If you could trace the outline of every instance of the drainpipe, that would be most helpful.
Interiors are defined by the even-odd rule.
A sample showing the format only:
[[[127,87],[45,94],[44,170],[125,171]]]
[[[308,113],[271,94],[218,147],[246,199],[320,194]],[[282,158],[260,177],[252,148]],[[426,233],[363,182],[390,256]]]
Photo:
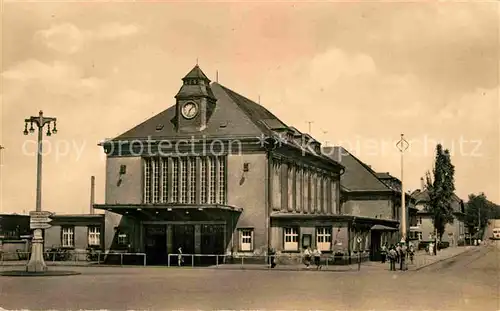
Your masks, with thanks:
[[[95,195],[95,176],[91,176],[91,181],[90,198],[90,214],[93,215],[94,213]]]

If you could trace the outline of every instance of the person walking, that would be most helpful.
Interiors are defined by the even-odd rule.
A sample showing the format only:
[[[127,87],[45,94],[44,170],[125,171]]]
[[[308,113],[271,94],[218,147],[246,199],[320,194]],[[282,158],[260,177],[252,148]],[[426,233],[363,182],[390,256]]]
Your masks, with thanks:
[[[182,266],[183,260],[183,256],[182,247],[179,247],[178,250],[178,265],[179,267]]]
[[[385,264],[387,255],[387,248],[386,244],[383,244],[381,248],[381,260],[382,264]]]
[[[275,268],[276,266],[276,251],[272,247],[269,251],[269,260],[270,266],[271,268]]]
[[[322,254],[320,250],[316,247],[313,251],[314,261],[317,270],[321,269],[321,254]]]
[[[415,252],[414,246],[411,242],[410,244],[409,251],[409,256],[411,264],[415,263],[414,262],[414,258]]]
[[[389,251],[389,253],[390,271],[394,271],[396,270],[395,265],[397,254],[394,246],[392,244]]]
[[[304,263],[307,269],[309,269],[311,262],[312,256],[312,252],[310,248],[311,247],[307,247],[304,251]]]
[[[403,244],[400,248],[400,269],[401,271],[405,271],[406,269],[406,264],[405,266],[407,252],[407,248],[405,244]]]
[[[401,259],[400,257],[401,251],[401,247],[399,243],[398,243],[395,249],[397,255],[396,256],[396,263],[400,263]]]

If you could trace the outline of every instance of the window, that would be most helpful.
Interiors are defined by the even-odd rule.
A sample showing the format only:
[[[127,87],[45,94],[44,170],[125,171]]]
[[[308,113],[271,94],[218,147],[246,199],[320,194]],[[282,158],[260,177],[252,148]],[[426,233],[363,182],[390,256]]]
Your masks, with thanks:
[[[190,203],[192,204],[196,203],[196,188],[197,184],[196,179],[197,181],[196,170],[196,158],[191,158],[189,164],[190,162],[190,174],[189,193]]]
[[[299,167],[297,167],[296,170],[295,193],[295,211],[300,212],[302,211],[302,197],[301,197],[303,185],[302,187],[302,169]]]
[[[201,203],[206,203],[208,202],[207,191],[207,163],[206,159],[202,159],[200,164],[201,168],[200,167],[201,174],[200,178],[201,198]]]
[[[284,228],[284,250],[287,251],[298,251],[299,247],[298,238],[298,228],[292,228],[288,227],[290,228]]]
[[[181,158],[181,168],[180,166],[181,172],[181,177],[180,198],[180,202],[183,203],[187,203],[188,194],[187,191],[187,184],[188,180],[187,177],[188,169],[187,164],[188,162],[186,158]]]
[[[322,227],[316,229],[316,242],[317,248],[321,251],[330,251],[331,249],[332,235],[332,228],[328,227]]]
[[[178,202],[179,198],[178,175],[179,177],[179,158],[173,158],[172,161],[172,201],[174,202]]]
[[[210,194],[209,203],[212,204],[216,203],[216,171],[216,159],[212,157],[209,158],[210,168],[210,179],[209,192]]]
[[[100,228],[98,227],[88,227],[88,245],[91,246],[97,246],[101,244],[100,241]]]
[[[144,187],[144,201],[145,203],[149,203],[151,199],[151,182],[150,184],[151,176],[151,164],[149,159],[147,159],[144,163],[144,175],[145,173],[144,182],[145,180]]]
[[[417,220],[417,224],[420,225],[422,224],[422,217],[418,217]]]
[[[74,247],[74,227],[63,227],[62,230],[62,239],[61,243],[62,247]]]
[[[219,189],[219,199],[218,203],[221,204],[225,204],[226,200],[225,195],[226,197],[225,189],[225,162],[223,157],[220,157],[218,162],[219,164],[219,185],[218,183]]]
[[[157,159],[151,159],[152,167],[152,178],[153,184],[152,186],[153,190],[153,194],[152,203],[158,203],[160,198],[159,199],[160,192],[159,183],[160,179],[159,160]]]
[[[168,158],[163,158],[162,161],[162,186],[161,201],[163,202],[167,202],[168,200]]]
[[[118,234],[117,243],[120,245],[128,245],[128,235],[125,233],[120,233]]]
[[[422,241],[423,239],[422,232],[417,232],[417,236],[419,241]]]
[[[252,251],[253,249],[253,229],[241,229],[240,232],[240,250],[243,251]]]

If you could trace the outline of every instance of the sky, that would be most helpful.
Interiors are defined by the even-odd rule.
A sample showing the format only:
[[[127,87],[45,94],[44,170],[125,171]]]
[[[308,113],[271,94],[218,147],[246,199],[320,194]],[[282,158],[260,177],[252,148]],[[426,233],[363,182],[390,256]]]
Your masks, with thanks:
[[[435,145],[441,143],[451,151],[455,172],[456,193],[465,200],[470,193],[484,192],[490,200],[500,203],[499,104],[499,7],[495,2],[463,3],[443,2],[385,3],[363,2],[189,2],[41,2],[36,3],[4,2],[2,16],[2,90],[0,140],[2,147],[0,174],[1,184],[0,213],[22,213],[35,209],[36,177],[35,135],[23,136],[24,119],[43,111],[46,116],[57,117],[57,134],[45,139],[43,162],[43,209],[58,213],[85,213],[89,211],[90,175],[96,176],[96,203],[104,203],[105,157],[97,142],[117,135],[175,104],[174,97],[181,85],[181,78],[198,62],[206,75],[224,85],[260,103],[289,125],[305,132],[309,132],[325,145],[342,145],[375,170],[401,177],[400,153],[395,146],[402,132],[411,145],[404,155],[404,183],[407,190],[420,188],[420,178],[432,169]]]

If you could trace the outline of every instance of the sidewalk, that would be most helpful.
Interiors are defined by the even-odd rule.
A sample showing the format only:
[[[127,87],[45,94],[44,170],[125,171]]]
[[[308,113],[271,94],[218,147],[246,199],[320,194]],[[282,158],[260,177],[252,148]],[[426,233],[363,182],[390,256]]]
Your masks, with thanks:
[[[480,247],[468,246],[464,247],[457,247],[447,248],[438,252],[436,256],[432,256],[425,253],[425,251],[417,252],[412,265],[409,261],[408,263],[408,270],[412,271],[416,271],[433,264],[459,255],[465,252],[471,251]],[[344,265],[333,265],[323,266],[319,271],[312,265],[308,270],[303,264],[297,265],[278,265],[272,270],[293,271],[316,271],[339,272],[358,272],[358,268],[358,264]],[[246,270],[271,270],[268,265],[258,264],[222,264],[224,265],[206,267],[212,269]],[[380,262],[366,261],[361,263],[359,271],[364,272],[389,271],[389,263],[387,262],[384,264]],[[397,263],[397,269],[399,269],[399,265]]]
[[[314,265],[308,269],[302,264],[297,264],[289,265],[279,264],[272,270],[267,264],[224,264],[205,267],[182,267],[180,268],[173,266],[168,269],[183,269],[187,268],[200,269],[244,270],[267,270],[290,271],[314,271],[337,272],[358,272],[358,263],[348,265],[325,265],[318,271]],[[427,255],[424,251],[418,251],[415,256],[413,265],[408,261],[408,270],[412,271],[416,271],[433,264],[459,255],[463,253],[480,249],[482,246],[465,246],[461,247],[455,247],[447,248],[438,252],[436,256]],[[389,263],[382,264],[381,262],[363,261],[359,267],[359,272],[366,272],[389,271]],[[50,262],[45,262],[49,266],[75,266],[86,267],[84,266],[100,267],[109,266],[106,265],[82,261]],[[24,266],[28,261],[4,261],[0,263],[0,267]],[[398,263],[396,268],[400,269]],[[121,267],[115,265],[112,267]]]

